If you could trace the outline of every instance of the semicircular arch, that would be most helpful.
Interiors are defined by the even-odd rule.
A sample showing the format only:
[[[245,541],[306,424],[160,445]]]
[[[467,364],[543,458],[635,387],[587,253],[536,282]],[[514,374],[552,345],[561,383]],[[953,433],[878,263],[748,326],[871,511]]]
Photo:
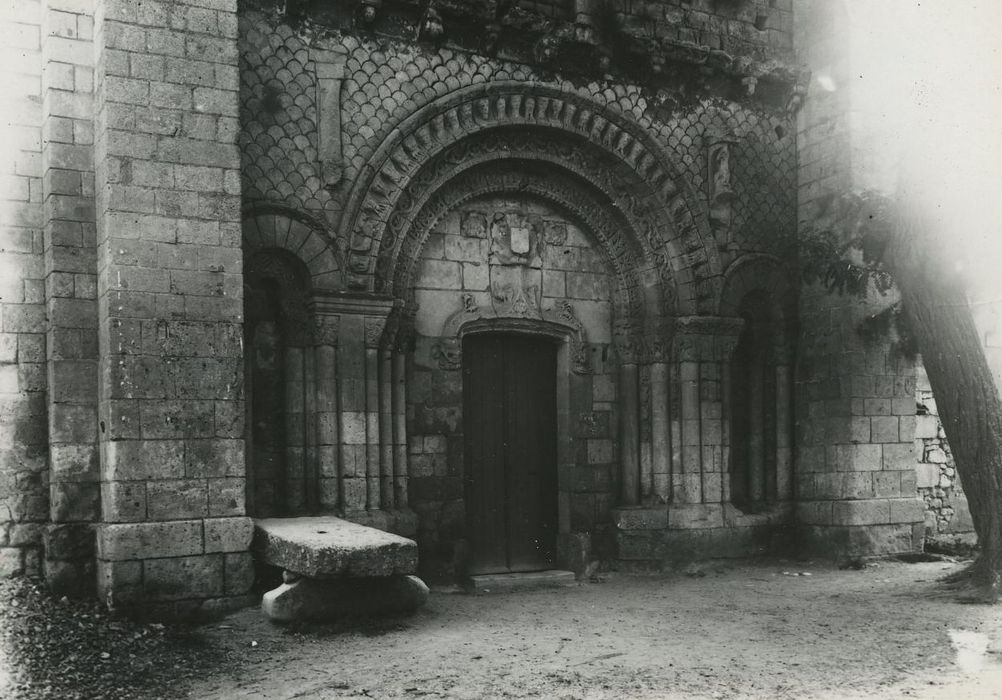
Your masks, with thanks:
[[[413,182],[422,185],[447,178],[441,173],[461,170],[471,157],[483,160],[512,158],[511,142],[514,137],[526,142],[526,158],[555,162],[589,181],[629,215],[655,266],[679,279],[679,313],[708,313],[716,301],[720,278],[720,260],[712,246],[706,214],[680,170],[652,136],[620,114],[582,98],[547,87],[504,82],[465,88],[426,106],[404,121],[379,149],[350,194],[341,226],[348,234],[348,283],[352,287],[375,290],[376,256],[393,247],[401,234],[391,226],[392,217],[413,210]]]
[[[245,255],[249,256],[258,251],[270,249],[282,250],[299,260],[308,272],[311,288],[318,290],[333,290],[344,288],[344,272],[343,257],[331,242],[322,224],[311,217],[282,207],[265,206],[254,208],[244,213],[242,225],[242,239]]]

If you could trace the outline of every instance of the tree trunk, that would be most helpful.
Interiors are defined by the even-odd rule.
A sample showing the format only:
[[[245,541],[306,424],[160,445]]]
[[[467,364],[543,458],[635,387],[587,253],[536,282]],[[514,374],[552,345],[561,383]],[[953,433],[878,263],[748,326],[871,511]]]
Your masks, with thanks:
[[[928,191],[912,182],[902,184],[897,198],[895,219],[884,261],[900,291],[905,316],[918,343],[960,479],[967,497],[982,553],[971,572],[979,597],[995,602],[1002,593],[1002,403],[966,298],[963,274],[955,263],[956,234]]]

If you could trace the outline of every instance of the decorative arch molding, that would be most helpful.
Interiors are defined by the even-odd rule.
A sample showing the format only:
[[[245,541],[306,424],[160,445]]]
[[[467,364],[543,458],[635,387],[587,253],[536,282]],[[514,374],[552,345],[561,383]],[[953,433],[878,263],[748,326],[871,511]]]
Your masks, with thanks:
[[[351,192],[341,224],[348,236],[349,287],[375,290],[375,258],[406,235],[399,222],[414,210],[414,195],[429,197],[429,183],[447,179],[473,157],[483,161],[512,158],[512,126],[525,145],[519,157],[553,162],[591,182],[638,223],[639,238],[649,247],[652,264],[678,277],[680,313],[707,313],[712,307],[719,291],[720,260],[713,248],[706,211],[684,177],[661,146],[644,129],[610,109],[550,87],[505,81],[461,89],[420,109],[400,125],[378,150]]]
[[[271,249],[283,250],[301,261],[308,272],[311,289],[324,290],[342,289],[344,285],[344,272],[343,257],[332,243],[322,222],[306,214],[276,205],[259,205],[245,211],[242,226],[242,237],[245,256],[260,250]]]
[[[586,329],[576,314],[571,302],[564,300],[556,302],[550,309],[541,309],[537,306],[517,307],[508,314],[500,313],[492,306],[479,306],[471,293],[463,293],[461,308],[446,319],[432,353],[441,370],[458,370],[462,368],[462,337],[469,332],[488,331],[512,331],[568,339],[570,347],[569,359],[572,371],[578,374],[590,374],[592,370],[588,348],[588,339]]]
[[[472,200],[489,195],[527,195],[555,206],[580,224],[595,239],[614,278],[614,308],[638,326],[642,323],[645,299],[655,299],[654,313],[660,313],[666,306],[669,313],[674,311],[674,291],[670,287],[667,294],[642,273],[642,252],[636,242],[621,233],[630,226],[611,206],[602,206],[596,202],[597,192],[562,172],[548,168],[545,172],[534,171],[522,166],[523,161],[513,159],[489,168],[483,167],[465,171],[435,190],[408,227],[406,236],[400,239],[391,255],[380,255],[377,259],[376,280],[384,280],[385,292],[402,299],[411,285],[421,249],[434,227],[441,217]],[[646,293],[645,286],[657,286],[652,293]],[[669,302],[661,304],[662,297],[667,297]]]

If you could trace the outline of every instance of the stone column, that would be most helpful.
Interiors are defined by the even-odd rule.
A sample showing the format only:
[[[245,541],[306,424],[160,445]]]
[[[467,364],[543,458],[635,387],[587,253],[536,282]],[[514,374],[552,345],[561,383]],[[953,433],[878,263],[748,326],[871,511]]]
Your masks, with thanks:
[[[764,358],[760,348],[753,348],[754,356],[749,364],[748,391],[748,500],[756,504],[765,500],[765,465],[764,420],[765,403],[764,390]]]
[[[365,400],[366,432],[366,476],[367,488],[366,509],[370,511],[380,510],[382,505],[381,488],[380,374],[380,346],[387,317],[365,316]]]
[[[100,355],[99,404],[103,521],[98,534],[98,584],[100,599],[115,607],[141,606],[146,615],[194,613],[209,598],[214,610],[245,602],[254,577],[249,548],[253,524],[245,515],[244,433],[240,157],[237,146],[239,94],[236,0],[192,1],[134,3],[130,0],[97,0],[95,7],[96,104],[95,135],[98,324]]]
[[[721,360],[721,429],[722,463],[723,468],[720,499],[722,503],[729,503],[731,499],[731,485],[730,481],[732,436],[731,431],[731,420],[733,415],[732,396],[732,368],[733,356],[738,344],[739,336],[739,331],[732,335],[718,337],[717,345]]]
[[[406,387],[406,374],[407,352],[399,347],[393,354],[392,418],[393,422],[393,466],[395,502],[398,508],[403,509],[408,507],[408,457]]]
[[[314,390],[315,394],[316,449],[318,506],[320,510],[330,511],[341,507],[339,483],[337,388],[337,349],[339,325],[337,316],[314,314],[314,351],[316,371]]]
[[[702,499],[702,477],[701,473],[702,455],[699,390],[700,370],[699,360],[700,352],[698,335],[684,331],[675,337],[675,348],[679,369],[681,444],[680,471],[673,475],[673,501],[677,503],[700,503]]]
[[[381,508],[391,511],[395,506],[394,469],[394,457],[395,445],[393,437],[394,424],[393,403],[394,380],[393,375],[393,348],[385,345],[380,350],[379,387],[380,455],[380,480]]]
[[[284,390],[285,452],[286,472],[282,487],[284,491],[283,506],[286,514],[301,512],[304,505],[305,493],[304,481],[306,448],[305,439],[305,428],[307,416],[304,410],[306,388],[304,366],[304,349],[300,347],[287,347],[285,353]]]
[[[618,405],[620,416],[620,460],[621,506],[640,506],[640,441],[639,380],[639,356],[642,351],[634,330],[629,324],[620,322],[616,330],[616,351],[620,361],[619,374]]]
[[[620,428],[621,444],[620,450],[621,476],[621,505],[640,505],[640,465],[639,442],[639,370],[637,362],[622,362],[619,373],[621,429]]]
[[[776,390],[776,434],[775,438],[776,450],[776,498],[780,501],[788,501],[793,499],[793,486],[792,413],[793,409],[792,402],[793,383],[789,347],[784,344],[774,350],[776,358],[775,376]]]
[[[380,374],[385,368],[379,349],[386,320],[393,306],[392,299],[370,295],[326,294],[315,296],[311,302],[312,313],[337,328],[337,349],[328,353],[334,357],[336,377],[328,407],[337,406],[337,422],[331,420],[326,433],[336,439],[338,464],[332,478],[330,465],[323,468],[321,479],[337,478],[337,490],[329,482],[324,485],[325,492],[337,491],[339,509],[348,519],[370,522],[369,513],[376,517],[384,504],[382,498],[382,460],[384,456],[383,439],[392,435],[381,428],[383,408],[381,395],[388,387],[383,387]],[[372,519],[371,524],[380,525],[382,521]]]
[[[680,376],[682,441],[681,473],[673,475],[673,502],[682,504],[721,503],[727,491],[725,457],[728,453],[729,436],[725,437],[725,420],[730,389],[729,361],[744,321],[740,319],[721,317],[684,317],[677,319],[674,348]]]

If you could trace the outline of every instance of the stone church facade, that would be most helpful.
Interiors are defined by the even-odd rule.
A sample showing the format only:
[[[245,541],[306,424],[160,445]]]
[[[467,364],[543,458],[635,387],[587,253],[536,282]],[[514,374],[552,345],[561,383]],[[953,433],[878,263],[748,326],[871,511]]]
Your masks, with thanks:
[[[43,573],[56,590],[93,589],[110,605],[187,613],[244,604],[253,585],[252,518],[328,513],[416,538],[425,576],[585,567],[595,561],[624,570],[653,570],[694,559],[788,552],[838,556],[912,551],[922,547],[924,510],[916,485],[915,369],[886,343],[866,344],[852,329],[872,306],[800,283],[795,257],[797,236],[828,213],[833,196],[850,184],[845,103],[811,88],[809,69],[839,62],[826,32],[837,19],[812,8],[801,22],[790,0],[477,2],[368,0],[342,2],[47,0],[26,4],[9,21],[24,90],[5,226],[0,371],[0,498],[7,505],[0,558],[6,572]]]

